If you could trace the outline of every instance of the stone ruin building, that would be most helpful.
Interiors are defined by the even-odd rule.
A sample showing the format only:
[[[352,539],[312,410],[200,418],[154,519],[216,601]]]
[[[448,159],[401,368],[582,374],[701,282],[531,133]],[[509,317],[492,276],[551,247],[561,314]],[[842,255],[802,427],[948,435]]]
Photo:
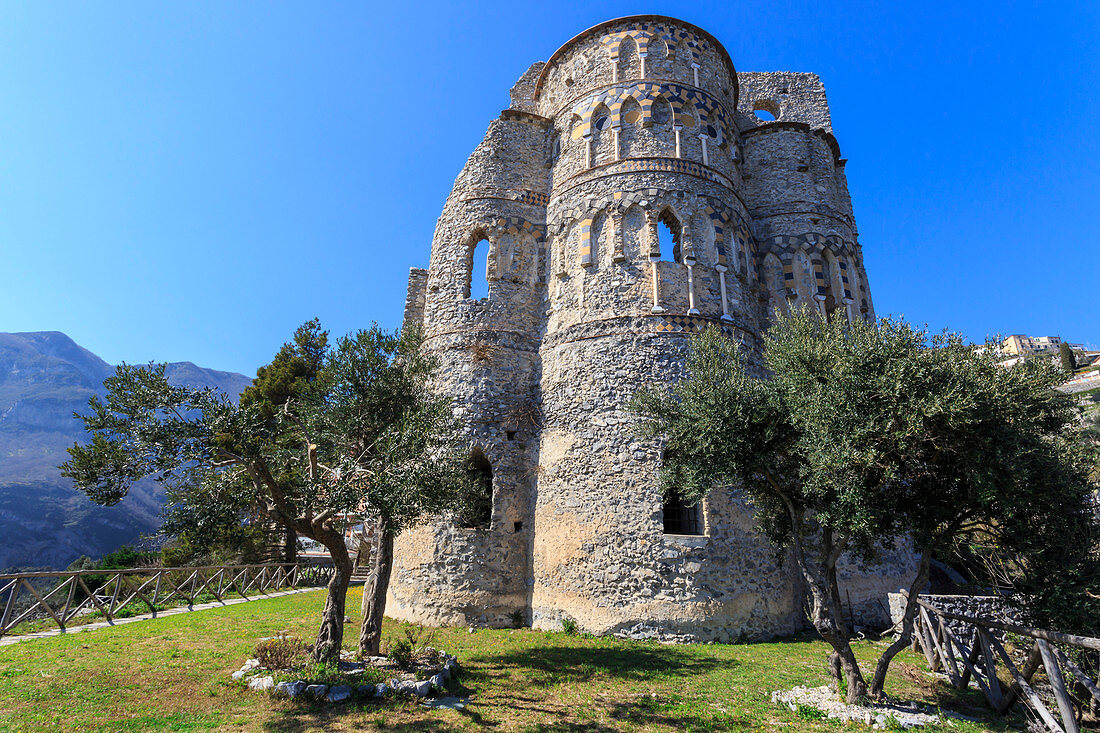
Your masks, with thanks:
[[[556,627],[568,616],[584,631],[685,640],[762,639],[805,627],[802,584],[793,562],[779,563],[775,548],[755,530],[750,510],[734,491],[715,491],[697,507],[663,498],[656,485],[661,447],[637,440],[625,404],[638,387],[666,382],[680,374],[688,337],[712,323],[743,344],[757,360],[771,312],[808,304],[829,318],[870,319],[874,312],[841,157],[821,80],[811,73],[738,72],[720,42],[696,26],[666,16],[643,15],[612,20],[588,29],[527,70],[511,90],[511,104],[493,121],[454,184],[436,227],[429,268],[410,271],[405,326],[423,326],[426,347],[439,360],[439,386],[451,396],[477,447],[470,459],[485,478],[485,504],[456,519],[438,520],[398,537],[388,614],[424,623]],[[885,593],[905,583],[912,559],[906,551],[891,551],[884,566],[846,569],[842,593],[857,618],[888,624]],[[487,297],[471,297],[476,260],[486,263]]]

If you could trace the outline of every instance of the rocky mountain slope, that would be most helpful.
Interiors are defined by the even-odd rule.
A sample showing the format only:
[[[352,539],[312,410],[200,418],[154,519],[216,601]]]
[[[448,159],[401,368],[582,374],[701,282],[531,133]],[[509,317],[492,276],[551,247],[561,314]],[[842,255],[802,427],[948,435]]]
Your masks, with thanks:
[[[58,331],[29,333],[0,333],[0,568],[62,568],[82,554],[97,557],[156,529],[163,494],[154,482],[141,482],[121,504],[111,508],[94,505],[61,476],[57,466],[68,458],[65,449],[84,437],[83,424],[72,416],[74,411],[83,411],[91,394],[103,394],[102,381],[113,373],[114,368]],[[212,386],[236,397],[252,381],[241,374],[205,369],[188,362],[168,364],[167,373],[173,383],[199,387]]]

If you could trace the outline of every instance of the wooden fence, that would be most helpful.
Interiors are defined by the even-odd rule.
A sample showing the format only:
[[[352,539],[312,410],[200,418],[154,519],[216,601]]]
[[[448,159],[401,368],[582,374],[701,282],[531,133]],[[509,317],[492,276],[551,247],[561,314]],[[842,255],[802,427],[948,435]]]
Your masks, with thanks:
[[[223,602],[233,596],[249,600],[277,591],[325,584],[333,572],[332,568],[294,564],[251,565],[163,568],[155,567],[118,570],[93,570],[0,574],[0,636],[9,635],[21,625],[26,626],[20,632],[40,629],[25,625],[41,622],[64,630],[74,622],[103,619],[112,624],[116,619],[150,612],[155,617],[158,610],[212,601]]]
[[[914,629],[913,646],[923,652],[932,671],[944,673],[955,688],[965,690],[973,679],[998,714],[1006,714],[1020,699],[1036,715],[1046,729],[1055,733],[1079,733],[1079,719],[1086,705],[1095,711],[1100,699],[1100,686],[1063,649],[1085,650],[1086,654],[1097,654],[1100,650],[1100,639],[1083,637],[1031,628],[984,618],[978,618],[947,612],[919,599],[920,608]],[[1023,637],[1030,646],[1029,657],[1019,669],[994,630]],[[1032,685],[1034,677],[1041,667],[1044,671],[1049,691],[1045,701]],[[1007,684],[998,677],[999,663],[1012,681]],[[1051,698],[1058,712],[1057,718],[1047,705]],[[959,634],[960,624],[947,625],[949,621],[961,622],[966,631]],[[960,636],[969,636],[966,644]]]

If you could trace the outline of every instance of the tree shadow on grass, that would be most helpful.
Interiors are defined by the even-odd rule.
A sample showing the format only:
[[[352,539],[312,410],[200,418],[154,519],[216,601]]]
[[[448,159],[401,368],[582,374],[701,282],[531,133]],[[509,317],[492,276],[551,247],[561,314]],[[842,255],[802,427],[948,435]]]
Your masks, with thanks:
[[[426,710],[416,711],[424,714],[422,718],[411,720],[393,720],[395,714],[409,712],[403,707],[414,703],[387,701],[377,703],[369,702],[345,704],[305,704],[282,711],[277,719],[264,724],[264,730],[291,733],[302,731],[328,730],[341,726],[384,731],[405,731],[421,733],[440,733],[458,728],[455,722],[433,716]]]
[[[735,660],[721,660],[689,653],[676,647],[651,645],[640,645],[620,648],[604,648],[561,646],[543,646],[477,659],[497,673],[476,669],[464,670],[464,677],[475,683],[480,675],[487,679],[499,676],[500,669],[519,668],[530,683],[541,685],[580,683],[601,676],[624,681],[646,681],[672,676],[682,677],[707,674],[719,668],[733,668],[740,664]]]

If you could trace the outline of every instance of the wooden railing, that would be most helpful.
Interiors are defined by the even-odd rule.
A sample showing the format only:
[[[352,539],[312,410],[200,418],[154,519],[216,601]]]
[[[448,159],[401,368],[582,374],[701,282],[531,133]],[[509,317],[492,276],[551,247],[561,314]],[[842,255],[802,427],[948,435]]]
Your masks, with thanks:
[[[977,618],[948,612],[919,599],[919,611],[914,628],[913,647],[923,652],[932,671],[945,673],[954,688],[966,690],[972,678],[998,714],[1005,714],[1020,700],[1037,715],[1046,729],[1055,733],[1079,733],[1078,721],[1090,699],[1093,711],[1100,702],[1100,687],[1059,645],[1093,654],[1100,652],[1100,639],[1030,628],[986,618]],[[1031,648],[1027,660],[1019,669],[994,630],[1024,638]],[[1033,678],[1041,667],[1044,671],[1058,714],[1057,719],[1042,696],[1032,687]],[[953,624],[955,631],[947,624],[949,620],[961,623],[969,638],[966,644],[959,637],[960,623]],[[1013,681],[1006,685],[998,676],[999,662]]]
[[[112,624],[117,619],[144,613],[156,614],[169,608],[184,606],[190,608],[199,603],[225,600],[234,596],[248,601],[272,592],[327,583],[333,572],[332,568],[294,564],[266,564],[169,568],[150,567],[119,570],[91,570],[0,574],[0,636],[40,630],[40,626],[55,627],[65,630],[72,625],[102,619]]]

